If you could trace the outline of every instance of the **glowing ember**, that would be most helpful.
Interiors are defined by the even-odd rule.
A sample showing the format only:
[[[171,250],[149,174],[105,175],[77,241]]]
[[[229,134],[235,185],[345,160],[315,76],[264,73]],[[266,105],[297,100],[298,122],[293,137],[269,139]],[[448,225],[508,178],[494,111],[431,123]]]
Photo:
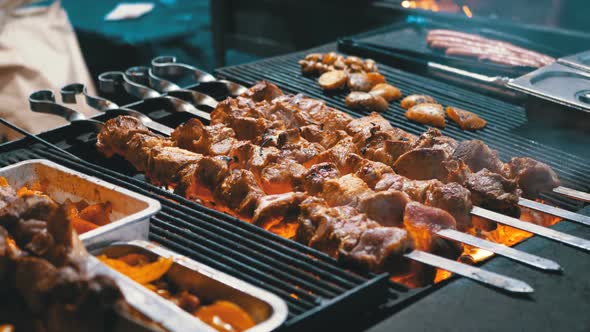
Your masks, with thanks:
[[[434,0],[405,0],[400,3],[400,5],[405,8],[412,8],[432,11],[436,12],[440,11],[445,12],[460,12],[460,7],[456,3],[450,0],[442,0],[438,1]],[[466,5],[462,7],[467,7]],[[469,10],[469,8],[466,9]],[[471,13],[471,11],[468,12]]]

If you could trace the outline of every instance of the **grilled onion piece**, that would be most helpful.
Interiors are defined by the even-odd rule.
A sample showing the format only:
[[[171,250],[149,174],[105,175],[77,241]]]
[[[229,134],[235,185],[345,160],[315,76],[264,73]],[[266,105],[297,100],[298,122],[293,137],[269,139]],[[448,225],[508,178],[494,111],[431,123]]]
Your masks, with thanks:
[[[472,112],[449,106],[445,109],[449,118],[459,125],[460,128],[464,130],[478,130],[484,128],[487,124],[487,122],[474,113]]]
[[[318,82],[321,88],[325,90],[334,90],[339,89],[345,86],[347,82],[348,77],[345,71],[341,70],[333,70],[335,71],[330,71],[323,74],[319,77]]]
[[[410,95],[402,99],[402,100],[400,104],[402,108],[407,109],[409,109],[414,106],[419,104],[426,103],[436,103],[436,101],[432,97],[425,95]]]
[[[360,91],[367,92],[371,90],[375,86],[380,83],[386,83],[385,78],[381,74],[374,72],[368,73],[356,73],[349,75],[347,85],[351,91]]]
[[[401,98],[402,94],[402,93],[397,87],[390,85],[386,83],[379,83],[372,88],[369,93],[373,95],[380,96],[384,98],[385,100],[389,102]]]
[[[430,103],[423,103],[414,106],[409,109],[405,114],[406,118],[410,120],[424,124],[432,125],[438,127],[445,128],[445,114],[443,108],[440,104]]]
[[[347,107],[351,109],[382,112],[388,110],[388,104],[386,100],[382,97],[364,92],[353,91],[346,97],[345,102]]]

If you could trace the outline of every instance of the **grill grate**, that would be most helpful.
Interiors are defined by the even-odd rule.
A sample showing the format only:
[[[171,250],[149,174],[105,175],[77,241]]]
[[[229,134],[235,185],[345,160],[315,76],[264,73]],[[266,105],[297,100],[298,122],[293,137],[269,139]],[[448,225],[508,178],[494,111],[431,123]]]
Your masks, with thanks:
[[[427,94],[433,96],[437,101],[445,106],[450,105],[473,111],[488,121],[488,125],[485,129],[476,132],[464,131],[449,121],[442,133],[459,140],[480,139],[499,152],[500,157],[505,160],[513,156],[528,156],[549,164],[559,175],[562,180],[563,185],[587,192],[590,188],[590,178],[586,177],[588,161],[582,158],[536,142],[518,135],[518,128],[527,122],[525,110],[521,107],[440,82],[379,64],[380,72],[386,77],[387,81],[401,89],[404,95],[415,94]],[[310,52],[324,52],[336,50],[334,45],[328,45],[307,51],[271,58],[248,64],[231,67],[221,68],[217,72],[221,77],[248,85],[261,80],[267,80],[276,84],[287,92],[302,93],[314,98],[324,99],[328,105],[344,111],[356,117],[367,115],[367,113],[350,110],[344,104],[345,92],[335,93],[326,93],[321,90],[314,77],[302,76],[297,62]],[[388,110],[381,114],[395,126],[417,135],[427,130],[426,126],[408,121],[404,116],[405,110],[400,107],[398,102],[392,102]],[[544,198],[562,206],[574,209],[580,209],[583,204],[548,193]]]

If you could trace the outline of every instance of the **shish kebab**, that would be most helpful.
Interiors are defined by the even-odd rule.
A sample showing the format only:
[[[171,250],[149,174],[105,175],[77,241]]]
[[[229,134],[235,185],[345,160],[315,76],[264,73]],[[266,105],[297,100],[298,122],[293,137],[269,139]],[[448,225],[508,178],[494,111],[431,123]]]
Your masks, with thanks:
[[[253,173],[245,169],[228,170],[228,162],[232,159],[227,156],[206,156],[173,146],[172,141],[153,134],[135,118],[121,116],[108,121],[99,135],[97,145],[105,155],[122,155],[139,170],[147,173],[152,181],[158,184],[176,186],[175,191],[188,198],[215,197],[232,211],[240,215],[251,215],[254,224],[267,225],[275,224],[287,216],[306,224],[316,238],[317,248],[343,261],[376,272],[382,271],[395,272],[409,268],[402,256],[444,269],[513,292],[531,292],[531,288],[523,282],[486,271],[413,248],[430,249],[452,257],[458,254],[457,248],[434,233],[443,228],[453,228],[455,223],[453,217],[445,211],[415,202],[409,202],[403,212],[403,228],[379,224],[351,206],[330,206],[322,198],[310,197],[302,192],[290,192],[282,194],[267,195],[258,187]],[[429,224],[430,220],[441,215],[441,225]],[[416,234],[430,234],[420,236],[421,241],[415,241],[412,232]],[[300,240],[306,236],[298,235]]]
[[[365,135],[369,134],[372,143],[385,143],[384,148],[367,150],[374,150],[375,156],[381,155],[401,155],[400,148],[404,153],[411,144],[410,140],[415,140],[415,136],[394,128],[382,117],[373,119],[366,117],[354,120],[348,115],[326,106],[323,102],[302,96],[284,96],[278,87],[263,81],[250,89],[249,93],[235,99],[228,99],[220,104],[212,114],[212,124],[226,124],[234,130],[237,138],[260,137],[263,133],[267,142],[273,139],[272,130],[277,131],[274,122],[264,118],[264,112],[274,112],[271,116],[277,119],[298,111],[283,121],[289,126],[299,128],[302,136],[319,142],[325,146],[331,146],[333,150],[346,150],[339,153],[355,153],[354,147],[350,149],[350,138],[348,133],[339,130],[355,123]],[[533,224],[525,222],[497,213],[476,207],[471,212],[485,218],[584,249],[590,248],[588,241]],[[482,186],[484,193],[483,197],[492,203],[491,207],[508,203],[508,208],[518,210],[514,204],[519,202],[515,184],[507,180],[501,175],[485,171],[486,178],[500,187],[499,193],[493,194],[500,199],[490,200],[490,195],[485,194],[486,186]],[[534,170],[538,167],[547,174],[553,173],[548,166],[528,158],[516,158],[517,161],[532,162]],[[523,177],[522,184],[533,184],[528,192],[535,193],[536,183],[529,177]],[[468,141],[475,143],[476,147],[484,147],[491,152],[481,141]],[[480,173],[469,178],[475,182],[482,178]],[[464,164],[462,168],[463,173],[471,173]],[[469,188],[474,192],[479,184],[475,183]],[[443,144],[445,139],[450,142],[455,141],[449,138],[441,137]],[[267,100],[273,101],[272,105],[263,105]],[[392,131],[398,138],[390,140]],[[381,127],[390,129],[390,132],[384,132]],[[383,160],[391,164],[396,160]],[[338,146],[341,142],[348,143],[343,146]],[[302,109],[308,109],[306,116]],[[336,133],[333,135],[324,135],[332,132]],[[381,133],[373,132],[377,128]],[[369,125],[376,122],[380,125]],[[461,167],[461,162],[455,164]],[[428,166],[427,170],[434,167]],[[482,195],[477,193],[476,197]]]

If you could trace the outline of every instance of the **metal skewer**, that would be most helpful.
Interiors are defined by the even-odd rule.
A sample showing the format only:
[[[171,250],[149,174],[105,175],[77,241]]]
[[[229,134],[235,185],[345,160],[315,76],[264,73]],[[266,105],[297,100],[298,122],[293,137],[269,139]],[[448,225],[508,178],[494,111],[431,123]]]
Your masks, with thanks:
[[[182,63],[178,63],[176,57],[172,56],[160,56],[153,59],[151,63],[154,75],[165,78],[178,77],[189,75],[193,76],[200,85],[215,84],[223,84],[231,96],[237,96],[247,91],[247,88],[237,83],[225,80],[217,80],[214,76],[195,67]]]
[[[519,262],[528,265],[547,271],[562,271],[561,265],[551,260],[531,254],[506,246],[486,240],[461,232],[451,229],[445,229],[437,232],[436,234],[447,239],[453,240],[477,247]]]
[[[494,221],[498,223],[529,232],[567,245],[588,251],[590,251],[590,241],[564,233],[549,228],[526,222],[498,213],[478,207],[472,207],[471,214]]]
[[[448,259],[419,250],[415,250],[403,255],[406,257],[419,262],[446,270],[479,282],[512,292],[517,293],[530,293],[534,291],[532,287],[523,281],[502,275]]]
[[[31,111],[35,112],[51,114],[60,116],[73,123],[81,121],[88,120],[83,114],[60,104],[56,103],[54,93],[48,90],[41,90],[31,94],[29,98],[29,103]],[[137,118],[147,127],[157,132],[159,132],[168,136],[172,133],[173,129],[154,121],[144,114],[131,109],[121,108],[112,109],[110,108],[102,111],[109,114],[118,115],[129,115]],[[71,96],[69,100],[70,103],[72,101]],[[75,95],[73,100],[75,103]]]
[[[534,201],[523,198],[519,198],[519,205],[535,210],[539,211],[568,220],[588,226],[590,226],[590,217],[577,213],[556,207]]]
[[[553,189],[554,192],[568,197],[574,199],[590,203],[590,193],[588,193],[561,186],[560,186]]]

